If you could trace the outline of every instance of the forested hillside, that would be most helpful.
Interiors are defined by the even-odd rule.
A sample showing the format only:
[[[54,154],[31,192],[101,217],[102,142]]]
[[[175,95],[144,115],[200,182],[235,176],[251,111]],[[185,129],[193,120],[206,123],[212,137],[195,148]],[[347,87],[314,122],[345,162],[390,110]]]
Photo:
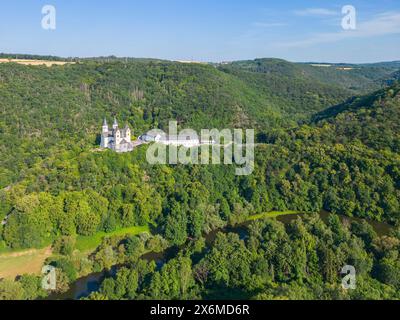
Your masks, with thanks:
[[[272,167],[270,172],[279,172],[277,182],[274,175],[269,177],[283,194],[282,200],[289,207],[302,210],[310,210],[312,207],[300,207],[307,204],[321,206],[327,211],[375,219],[382,219],[395,222],[399,220],[399,185],[400,172],[399,143],[399,125],[398,121],[400,109],[399,83],[391,87],[326,110],[314,117],[314,121],[293,130],[274,134],[265,140],[276,146],[273,158],[279,158],[279,154],[286,154],[280,160],[281,165],[276,169]],[[267,190],[274,190],[271,185]]]
[[[393,78],[392,72],[398,69],[394,66],[364,66],[350,65],[346,66],[338,65],[296,64],[277,59],[258,59],[251,61],[241,61],[219,66],[219,69],[240,78],[248,85],[264,95],[284,112],[285,118],[299,120],[306,120],[315,113],[340,103],[347,98],[376,90]]]
[[[314,119],[319,127],[331,127],[335,132],[335,136],[330,140],[346,144],[350,142],[358,141],[367,146],[380,152],[389,151],[396,153],[400,153],[400,124],[398,120],[400,115],[400,84],[396,83],[389,88],[377,92],[373,94],[354,99],[350,102],[327,109],[315,116]]]
[[[390,63],[359,65],[345,64],[313,63],[299,63],[297,64],[278,59],[257,59],[255,60],[234,62],[223,67],[228,70],[245,71],[255,74],[265,74],[283,77],[287,77],[289,81],[313,81],[317,89],[323,84],[331,85],[348,90],[355,94],[366,93],[379,88],[379,81],[384,79],[391,78],[393,72],[398,71],[400,67],[400,63],[396,62]]]
[[[60,292],[80,275],[121,264],[128,264],[114,279],[106,280],[95,298],[215,298],[228,288],[235,297],[260,298],[394,298],[399,287],[398,266],[400,203],[400,136],[399,129],[400,91],[398,82],[382,89],[382,79],[394,72],[391,66],[360,66],[358,71],[333,70],[277,60],[260,60],[222,65],[185,64],[163,61],[132,60],[107,62],[88,60],[74,65],[43,67],[0,64],[0,220],[7,215],[7,223],[0,227],[0,251],[43,247],[51,245],[56,255],[47,261],[63,271],[64,278]],[[233,166],[151,166],[145,161],[146,145],[130,153],[96,152],[103,116],[129,123],[137,136],[152,128],[166,129],[169,120],[178,120],[181,128],[255,128],[257,133],[256,166],[253,175],[243,177],[235,176]],[[334,214],[327,225],[315,217],[285,227],[272,221],[253,222],[246,240],[230,235],[218,236],[215,245],[205,246],[203,236],[214,230],[248,221],[256,215],[274,211],[319,212],[323,209],[335,214],[391,223],[394,229],[392,234],[381,237],[369,230],[367,224],[347,226]],[[342,294],[334,285],[338,278],[336,268],[349,261],[359,265],[363,277],[361,289],[352,296]],[[79,245],[97,235],[139,226],[146,227],[151,233],[146,236],[105,238],[99,247],[84,252]],[[181,253],[161,268],[138,259],[146,252],[163,250],[172,246],[179,246]],[[0,300],[5,286],[24,296],[28,285],[20,281],[13,283],[0,282]],[[316,285],[307,290],[299,288],[311,281]],[[44,295],[36,292],[28,297]]]
[[[255,72],[242,72],[243,67],[227,66],[216,69],[209,65],[186,64],[158,61],[116,61],[107,63],[90,60],[80,64],[48,68],[42,67],[30,67],[13,64],[0,64],[0,103],[2,115],[0,122],[2,162],[0,174],[0,188],[18,180],[18,175],[37,160],[51,154],[53,146],[61,145],[61,149],[69,149],[77,144],[92,145],[95,141],[101,119],[105,116],[115,116],[133,125],[136,132],[141,133],[150,128],[165,127],[169,119],[177,119],[183,127],[202,128],[249,127],[258,129],[260,133],[276,128],[294,126],[298,120],[305,120],[314,113],[343,102],[358,92],[337,85],[344,76],[337,81],[335,72],[321,78],[330,79],[331,84],[321,82],[313,75],[319,68],[306,66],[314,72],[308,74],[303,71],[304,66],[277,60],[270,62],[261,61]],[[371,80],[359,76],[357,83],[368,87]],[[248,68],[253,69],[255,62],[251,62]],[[379,74],[385,74],[386,66]]]
[[[18,179],[18,175],[40,158],[44,158],[54,152],[53,147],[59,150],[68,150],[79,145],[92,146],[95,142],[103,116],[116,116],[123,122],[128,122],[134,127],[135,133],[142,134],[146,130],[159,127],[164,128],[170,119],[178,120],[182,126],[194,128],[257,127],[258,124],[269,127],[276,127],[290,123],[270,101],[238,79],[217,70],[211,66],[182,64],[165,62],[138,62],[126,63],[120,62],[108,63],[88,62],[83,64],[49,68],[41,67],[29,67],[12,64],[0,64],[0,103],[2,115],[0,122],[1,142],[0,146],[2,153],[0,179],[0,187],[5,187]]]

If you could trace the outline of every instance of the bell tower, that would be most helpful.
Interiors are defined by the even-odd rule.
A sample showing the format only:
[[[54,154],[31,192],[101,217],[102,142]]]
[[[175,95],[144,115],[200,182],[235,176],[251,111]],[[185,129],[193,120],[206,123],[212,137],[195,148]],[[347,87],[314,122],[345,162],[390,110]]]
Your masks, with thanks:
[[[104,118],[104,120],[102,128],[102,132],[104,133],[108,133],[109,130],[106,118]]]
[[[125,127],[124,131],[125,129],[126,140],[129,142],[131,142],[131,138],[132,132],[127,123]]]
[[[118,128],[118,123],[116,118],[114,117],[113,129],[115,132]]]
[[[109,142],[109,130],[106,118],[104,118],[104,120],[102,128],[101,141],[101,145],[99,145],[103,148],[108,148]]]

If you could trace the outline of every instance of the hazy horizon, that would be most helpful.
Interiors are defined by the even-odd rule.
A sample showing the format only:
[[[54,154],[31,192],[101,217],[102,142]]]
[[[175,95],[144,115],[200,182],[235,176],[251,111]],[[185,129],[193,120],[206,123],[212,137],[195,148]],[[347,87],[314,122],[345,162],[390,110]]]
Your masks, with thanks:
[[[372,1],[355,0],[348,2],[338,1],[294,0],[289,3],[257,0],[242,2],[223,0],[217,2],[209,0],[197,1],[169,0],[136,1],[118,0],[111,3],[104,3],[54,0],[44,3],[38,0],[28,1],[17,0],[4,2],[0,16],[0,52],[26,52],[37,55],[49,55],[67,57],[96,57],[101,56],[140,57],[175,61],[179,60],[209,62],[252,60],[257,57],[275,57],[294,62],[325,61],[332,63],[371,63],[379,61],[396,61],[400,59],[400,3],[394,0]],[[43,29],[42,21],[45,14],[41,11],[47,3],[56,9],[55,29]],[[355,9],[355,29],[344,29],[342,23],[347,14],[343,10],[347,4]]]
[[[68,60],[69,59],[99,59],[104,58],[127,59],[135,59],[158,60],[175,62],[212,63],[218,63],[247,61],[262,60],[266,59],[273,60],[283,60],[291,63],[308,64],[338,64],[361,65],[368,64],[391,63],[400,63],[400,58],[393,60],[380,60],[369,62],[355,62],[337,61],[339,62],[322,60],[320,61],[313,61],[309,60],[301,61],[288,60],[280,57],[258,57],[236,60],[207,61],[197,60],[181,60],[167,59],[155,57],[146,57],[124,56],[119,56],[112,54],[105,56],[57,56],[45,53],[41,54],[31,53],[18,53],[0,52],[0,55],[7,55],[11,56],[15,55],[18,60],[20,58],[17,56],[30,56],[47,57],[51,57]]]

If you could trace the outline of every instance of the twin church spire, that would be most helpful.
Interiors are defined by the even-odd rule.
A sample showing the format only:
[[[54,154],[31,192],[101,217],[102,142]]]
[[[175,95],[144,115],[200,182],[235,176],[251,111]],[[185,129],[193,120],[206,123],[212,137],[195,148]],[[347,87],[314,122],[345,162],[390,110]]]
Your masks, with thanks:
[[[133,146],[131,138],[131,130],[127,123],[124,129],[120,129],[116,118],[114,118],[114,122],[111,131],[108,126],[107,120],[108,119],[104,118],[102,129],[101,141],[100,148],[106,148],[111,149],[117,152],[129,152],[133,150]]]
[[[118,121],[117,120],[115,116],[114,118],[113,127],[112,125],[113,130],[117,130],[119,127]],[[108,132],[108,123],[106,118],[104,118],[103,125],[103,132],[106,127]],[[126,123],[124,130],[129,129],[128,123],[127,125]]]

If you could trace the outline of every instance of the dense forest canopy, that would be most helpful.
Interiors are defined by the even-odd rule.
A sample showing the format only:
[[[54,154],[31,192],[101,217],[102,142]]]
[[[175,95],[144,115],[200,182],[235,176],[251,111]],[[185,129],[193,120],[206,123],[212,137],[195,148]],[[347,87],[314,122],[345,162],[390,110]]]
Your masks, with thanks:
[[[286,227],[274,221],[253,222],[245,241],[232,234],[220,235],[210,248],[202,242],[203,235],[220,228],[245,222],[252,216],[273,211],[319,212],[323,209],[334,214],[387,222],[396,227],[400,220],[400,85],[396,80],[397,64],[353,65],[345,70],[340,64],[321,68],[312,64],[297,64],[275,59],[262,59],[224,64],[189,64],[154,60],[112,59],[108,62],[89,59],[75,64],[60,66],[24,66],[12,63],[0,64],[0,221],[7,216],[7,223],[0,226],[0,248],[23,249],[52,245],[59,257],[50,261],[63,271],[66,285],[86,270],[73,254],[76,237],[89,237],[101,232],[109,233],[135,226],[150,226],[151,237],[106,238],[89,259],[90,270],[100,270],[122,263],[128,265],[114,277],[104,281],[100,291],[90,298],[158,298],[214,298],[228,288],[238,298],[395,298],[399,287],[399,231],[381,238],[368,229],[368,224],[346,226],[334,215],[326,225],[316,217],[297,221]],[[135,137],[153,128],[166,129],[170,120],[177,120],[181,128],[255,128],[257,133],[256,166],[253,175],[241,177],[235,175],[233,166],[167,166],[151,166],[146,161],[146,145],[130,153],[96,152],[102,120],[105,116],[110,119],[114,116],[132,126]],[[333,285],[337,280],[336,268],[349,261],[357,265],[362,273],[361,288],[352,296],[345,295]],[[19,282],[0,282],[0,300],[4,291],[31,298],[41,296],[43,292],[28,293],[38,283],[36,278],[23,277]],[[145,252],[164,249],[169,246],[183,247],[179,254],[161,268],[138,258]]]

